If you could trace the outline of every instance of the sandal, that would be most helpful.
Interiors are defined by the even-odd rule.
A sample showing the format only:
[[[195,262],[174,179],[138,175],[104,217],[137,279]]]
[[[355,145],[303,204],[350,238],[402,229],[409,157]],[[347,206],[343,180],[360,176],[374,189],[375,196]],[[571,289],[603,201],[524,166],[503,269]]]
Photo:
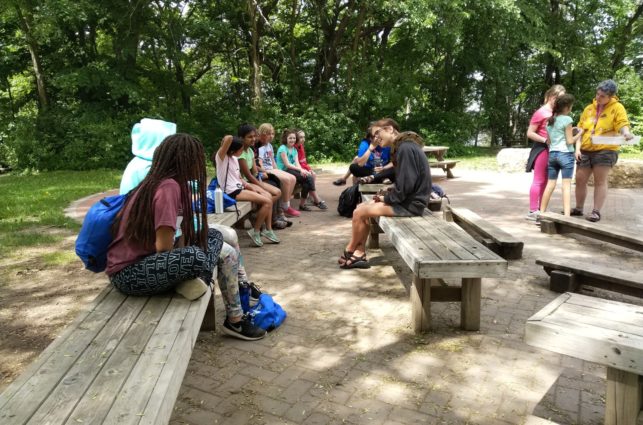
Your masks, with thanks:
[[[600,221],[601,217],[600,211],[596,209],[593,209],[590,215],[586,217],[586,221],[587,220],[591,222],[596,222]]]
[[[346,184],[346,180],[342,178],[341,178],[334,181],[333,180],[333,184],[337,186],[341,186]]]
[[[349,258],[347,258],[344,264],[340,265],[340,268],[345,269],[351,269],[356,268],[365,269],[370,268],[370,264],[369,264],[365,254],[359,257],[358,257],[353,254],[351,254]]]
[[[576,207],[575,207],[571,209],[570,215],[573,216],[583,216],[583,210]]]
[[[348,261],[353,254],[353,251],[344,251],[344,253],[339,257],[338,262],[339,265],[342,266]]]
[[[322,200],[321,200],[316,204],[312,204],[314,205],[320,209],[323,210],[327,210],[328,208],[327,204]]]
[[[359,183],[362,184],[369,184],[373,182],[375,177],[373,175],[370,176],[362,177],[358,179]]]
[[[312,211],[312,209],[308,206],[304,204],[301,204],[299,207],[299,211]]]

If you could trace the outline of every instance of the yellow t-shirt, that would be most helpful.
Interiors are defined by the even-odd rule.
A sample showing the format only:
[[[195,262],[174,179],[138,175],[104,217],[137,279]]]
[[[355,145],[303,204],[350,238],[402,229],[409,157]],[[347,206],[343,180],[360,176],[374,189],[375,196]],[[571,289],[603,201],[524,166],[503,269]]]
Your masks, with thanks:
[[[578,127],[582,128],[584,132],[582,136],[581,150],[593,151],[604,150],[619,150],[619,145],[612,145],[592,144],[591,137],[592,135],[618,134],[623,127],[630,126],[624,106],[618,100],[617,96],[613,96],[605,106],[597,121],[597,105],[595,100],[585,108],[578,122]]]

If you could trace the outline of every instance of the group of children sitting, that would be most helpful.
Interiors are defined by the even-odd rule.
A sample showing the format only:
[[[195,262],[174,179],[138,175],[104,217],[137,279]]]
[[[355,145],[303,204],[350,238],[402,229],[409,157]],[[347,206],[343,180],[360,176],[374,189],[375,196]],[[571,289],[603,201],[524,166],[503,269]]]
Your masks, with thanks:
[[[249,124],[240,124],[236,136],[229,135],[224,137],[218,150],[211,157],[217,171],[217,180],[225,193],[236,200],[253,202],[257,207],[256,214],[253,226],[248,232],[253,244],[259,247],[263,246],[262,237],[273,243],[281,242],[272,229],[288,228],[292,223],[288,218],[299,217],[302,211],[311,211],[311,207],[306,203],[309,198],[313,206],[325,211],[328,207],[325,202],[319,198],[315,188],[316,175],[307,162],[304,145],[305,141],[305,133],[301,130],[287,129],[282,132],[281,143],[275,155],[272,143],[275,135],[274,126],[265,122],[257,129]],[[298,210],[289,205],[297,183],[302,187]]]

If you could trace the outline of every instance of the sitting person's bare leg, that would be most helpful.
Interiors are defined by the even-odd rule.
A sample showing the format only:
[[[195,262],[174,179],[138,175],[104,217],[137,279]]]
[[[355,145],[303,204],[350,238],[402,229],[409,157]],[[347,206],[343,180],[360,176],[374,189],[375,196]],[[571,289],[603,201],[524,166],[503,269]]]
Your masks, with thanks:
[[[370,266],[366,257],[366,243],[370,230],[370,218],[385,216],[395,216],[393,209],[390,205],[379,202],[369,201],[371,202],[359,204],[353,213],[351,238],[342,256],[338,261],[341,268],[368,268]]]

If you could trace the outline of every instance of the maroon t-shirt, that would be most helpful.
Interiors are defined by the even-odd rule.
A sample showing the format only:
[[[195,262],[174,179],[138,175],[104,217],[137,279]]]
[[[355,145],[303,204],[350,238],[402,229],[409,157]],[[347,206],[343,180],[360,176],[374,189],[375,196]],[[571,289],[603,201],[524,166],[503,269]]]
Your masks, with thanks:
[[[108,251],[107,260],[106,274],[110,276],[118,272],[127,266],[133,264],[150,255],[156,253],[155,249],[147,249],[141,245],[130,242],[125,237],[125,231],[131,208],[139,192],[136,192],[124,211],[117,234],[110,246]],[[173,179],[165,179],[159,185],[156,191],[153,202],[154,224],[155,231],[163,226],[167,226],[176,231],[177,225],[177,219],[180,215],[181,199],[181,193],[179,184]]]

